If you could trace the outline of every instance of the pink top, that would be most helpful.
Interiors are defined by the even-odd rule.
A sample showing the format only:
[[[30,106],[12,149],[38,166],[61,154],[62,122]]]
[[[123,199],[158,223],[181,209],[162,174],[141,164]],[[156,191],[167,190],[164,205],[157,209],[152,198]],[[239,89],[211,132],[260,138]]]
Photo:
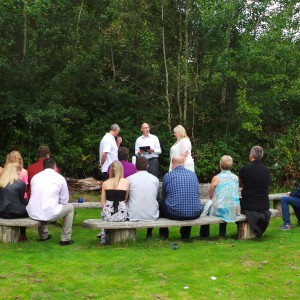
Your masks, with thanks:
[[[27,190],[28,180],[28,174],[27,169],[26,171],[23,167],[21,174],[21,180],[26,184],[26,188]],[[24,198],[27,199],[28,199],[28,195],[25,191]]]

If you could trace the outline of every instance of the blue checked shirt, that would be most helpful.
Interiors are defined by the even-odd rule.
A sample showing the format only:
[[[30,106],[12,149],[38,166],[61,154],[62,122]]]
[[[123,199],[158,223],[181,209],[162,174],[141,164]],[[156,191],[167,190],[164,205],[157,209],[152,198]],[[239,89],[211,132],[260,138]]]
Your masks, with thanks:
[[[195,173],[191,171],[186,169],[182,166],[177,166],[174,170],[166,174],[163,178],[163,183],[162,192],[165,199],[166,207],[169,212],[175,215],[185,217],[191,217],[195,216],[200,213],[201,209],[200,194],[199,189],[199,185],[197,177]]]

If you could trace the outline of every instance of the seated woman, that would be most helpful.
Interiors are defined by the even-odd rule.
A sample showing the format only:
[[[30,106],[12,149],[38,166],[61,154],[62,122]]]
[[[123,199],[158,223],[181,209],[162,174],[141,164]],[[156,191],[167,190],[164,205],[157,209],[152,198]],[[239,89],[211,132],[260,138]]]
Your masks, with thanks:
[[[26,207],[23,202],[24,200],[24,195],[26,188],[26,184],[21,180],[22,166],[16,163],[8,163],[5,167],[1,176],[0,177],[0,217],[7,219],[24,218],[28,217]],[[19,241],[27,241],[26,232],[26,227],[20,227],[20,236]]]
[[[128,217],[126,202],[128,198],[129,188],[129,181],[123,177],[123,169],[122,164],[118,161],[114,161],[110,166],[109,175],[109,179],[104,182],[102,186],[101,202],[102,206],[102,219],[106,221],[113,222],[118,222],[127,221]],[[102,230],[100,234],[97,235],[97,237],[101,238],[101,243],[105,243],[109,242],[109,230]]]
[[[26,169],[24,169],[23,164],[23,159],[21,155],[18,151],[13,151],[9,153],[6,158],[6,165],[9,163],[16,163],[21,165],[22,169],[21,175],[20,179],[25,182],[27,188],[28,182],[28,173]],[[24,198],[24,203],[27,204],[28,202],[28,196],[26,192],[25,191]]]
[[[234,174],[229,171],[233,164],[231,156],[223,155],[220,161],[220,166],[221,172],[217,175],[213,177],[210,188],[210,199],[212,199],[212,204],[210,208],[210,215],[215,216],[220,218],[226,222],[236,222],[238,218],[237,217],[240,213],[240,204],[238,190],[238,177]],[[200,231],[200,237],[209,237],[209,225],[202,225]],[[220,223],[219,226],[219,236],[223,238],[226,234],[226,227],[227,223]]]

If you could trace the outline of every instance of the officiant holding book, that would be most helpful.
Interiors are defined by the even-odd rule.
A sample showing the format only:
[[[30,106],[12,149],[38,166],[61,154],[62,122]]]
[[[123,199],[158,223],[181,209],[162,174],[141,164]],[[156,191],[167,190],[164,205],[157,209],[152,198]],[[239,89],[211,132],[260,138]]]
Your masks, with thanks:
[[[139,137],[137,139],[135,145],[135,152],[136,156],[143,156],[148,159],[149,165],[148,172],[155,176],[159,179],[159,162],[158,158],[161,153],[161,149],[159,140],[156,135],[150,134],[150,128],[148,124],[144,122],[141,126],[141,130],[143,134]]]

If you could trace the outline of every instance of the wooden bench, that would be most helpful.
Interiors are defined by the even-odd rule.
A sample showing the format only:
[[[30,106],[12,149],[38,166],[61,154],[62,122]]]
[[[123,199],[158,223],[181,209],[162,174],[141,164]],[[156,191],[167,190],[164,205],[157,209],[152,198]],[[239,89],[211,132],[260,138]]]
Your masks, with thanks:
[[[270,202],[274,203],[272,208],[278,210],[278,216],[282,217],[281,198],[281,197],[287,195],[283,193],[278,193],[280,194],[270,194],[269,197]],[[100,202],[85,202],[81,203],[73,202],[71,203],[76,209],[79,208],[102,208]],[[205,204],[209,199],[201,199],[201,203],[203,207]]]
[[[34,220],[30,218],[9,219],[4,219],[0,218],[0,240],[4,243],[15,243],[19,241],[19,227],[32,227],[40,225],[40,221]]]
[[[215,224],[224,223],[224,221],[216,217],[206,216],[200,216],[199,218],[194,220],[178,221],[168,219],[164,218],[160,218],[155,221],[151,221],[147,222],[143,221],[133,222],[129,221],[121,222],[110,222],[104,221],[100,219],[88,219],[83,222],[83,227],[93,229],[105,229],[110,230],[110,237],[112,243],[124,241],[129,240],[135,240],[136,236],[136,229],[141,228],[156,228],[188,226],[192,226],[211,225]],[[238,239],[250,239],[256,236],[250,228],[249,224],[245,215],[240,215],[240,216],[237,222],[238,228]],[[273,218],[274,217],[278,216],[278,211],[274,209],[270,209]]]

